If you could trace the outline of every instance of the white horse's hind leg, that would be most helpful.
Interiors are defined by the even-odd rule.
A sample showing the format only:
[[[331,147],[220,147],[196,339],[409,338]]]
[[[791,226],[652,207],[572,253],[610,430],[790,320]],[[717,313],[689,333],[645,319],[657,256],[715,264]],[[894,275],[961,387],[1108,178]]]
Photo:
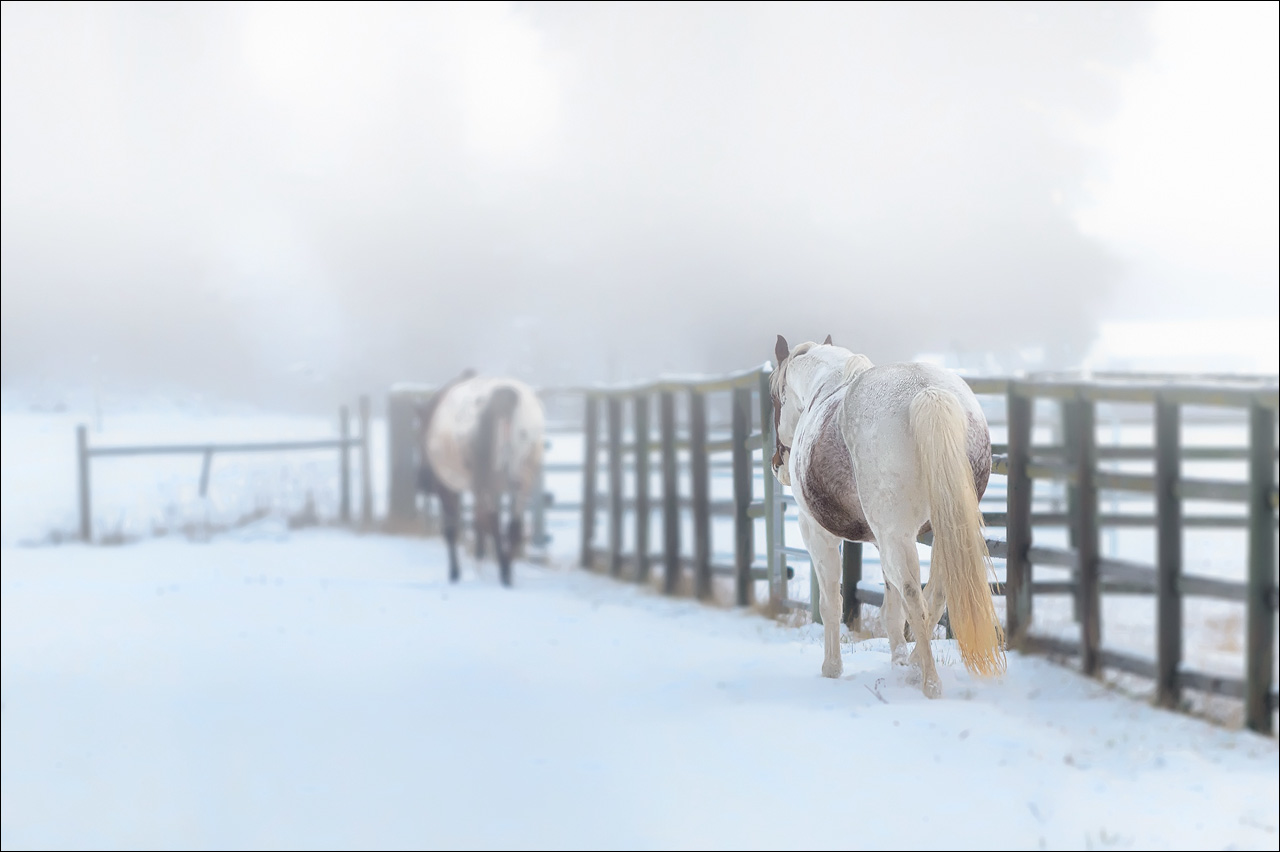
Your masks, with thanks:
[[[946,596],[941,577],[932,577],[924,589],[927,622],[929,626],[931,636],[933,628],[937,626],[946,608]]]
[[[890,647],[892,663],[896,665],[907,665],[909,653],[904,635],[904,629],[905,619],[902,600],[894,584],[886,581],[884,595],[884,605],[882,613],[882,619]]]
[[[842,674],[842,663],[840,643],[840,629],[842,613],[842,598],[839,584],[841,575],[840,539],[824,530],[807,512],[800,510],[799,515],[799,526],[803,541],[811,556],[813,570],[817,573],[820,596],[819,608],[824,628],[824,660],[822,666],[822,676],[835,678]]]
[[[941,696],[941,687],[930,645],[933,624],[927,622],[928,615],[920,582],[920,569],[918,556],[913,538],[894,537],[892,544],[882,543],[881,553],[885,568],[886,582],[894,582],[899,588],[906,616],[915,638],[915,648],[911,655],[911,660],[920,670],[922,677],[922,690],[926,697],[935,698]],[[887,538],[876,537],[883,543]]]

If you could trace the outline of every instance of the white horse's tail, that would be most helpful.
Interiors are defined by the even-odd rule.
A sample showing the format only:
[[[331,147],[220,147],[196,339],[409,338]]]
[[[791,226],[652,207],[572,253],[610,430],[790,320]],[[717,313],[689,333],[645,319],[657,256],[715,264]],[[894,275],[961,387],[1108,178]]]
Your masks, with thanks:
[[[911,402],[909,417],[920,465],[926,479],[933,536],[930,584],[940,581],[946,597],[951,627],[956,637],[965,666],[972,673],[988,677],[1005,671],[1004,633],[995,610],[987,578],[992,566],[984,535],[984,527],[967,450],[967,415],[953,392],[931,386],[920,391]]]

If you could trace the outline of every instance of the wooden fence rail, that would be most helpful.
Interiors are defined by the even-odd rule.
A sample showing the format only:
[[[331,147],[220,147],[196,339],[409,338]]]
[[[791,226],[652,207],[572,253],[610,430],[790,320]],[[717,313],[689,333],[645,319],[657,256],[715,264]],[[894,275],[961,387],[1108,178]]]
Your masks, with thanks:
[[[83,425],[76,426],[76,443],[79,532],[81,540],[91,543],[93,539],[91,478],[91,460],[96,458],[177,455],[200,455],[202,459],[198,490],[202,498],[208,493],[213,456],[217,454],[262,453],[278,453],[302,451],[336,450],[338,454],[339,508],[340,519],[344,524],[352,521],[350,449],[358,449],[361,462],[361,520],[367,526],[373,522],[372,481],[369,458],[370,414],[369,398],[362,396],[359,403],[360,430],[358,437],[350,437],[350,418],[348,408],[343,405],[339,411],[339,437],[335,439],[226,443],[93,446],[89,444],[87,428]]]

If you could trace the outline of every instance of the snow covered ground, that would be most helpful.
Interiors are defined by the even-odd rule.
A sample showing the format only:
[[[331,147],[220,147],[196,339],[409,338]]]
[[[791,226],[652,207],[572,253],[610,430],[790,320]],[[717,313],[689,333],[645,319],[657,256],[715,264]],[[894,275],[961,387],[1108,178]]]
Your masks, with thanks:
[[[884,639],[845,642],[845,677],[823,680],[818,626],[785,627],[752,612],[717,609],[560,567],[517,566],[515,589],[501,589],[492,566],[468,564],[460,585],[448,585],[440,542],[288,526],[300,499],[332,500],[333,455],[289,461],[229,458],[216,463],[209,501],[192,498],[198,458],[164,470],[144,461],[95,464],[95,505],[130,543],[115,547],[49,543],[74,526],[73,412],[37,412],[6,404],[2,434],[0,839],[4,848],[847,848],[1278,848],[1280,796],[1277,741],[1151,707],[1045,660],[1011,655],[1008,675],[992,683],[971,680],[947,641],[936,643],[945,696],[926,701],[906,670],[891,667]],[[220,439],[332,436],[333,424],[141,410],[108,416],[102,442],[193,440],[193,425]],[[209,520],[201,534],[162,536],[165,504],[179,520]],[[246,509],[265,508],[262,519],[245,525]]]
[[[817,627],[786,628],[751,613],[713,609],[578,572],[519,565],[516,589],[503,590],[487,565],[449,586],[440,543],[321,530],[296,533],[268,520],[204,544],[154,540],[123,547],[5,547],[3,555],[3,848],[848,848],[1277,848],[1277,742],[1150,708],[1046,661],[1012,655],[1008,676],[989,684],[971,680],[946,642],[938,644],[946,697],[926,701],[905,670],[891,668],[884,639],[845,644],[846,676],[823,680]]]

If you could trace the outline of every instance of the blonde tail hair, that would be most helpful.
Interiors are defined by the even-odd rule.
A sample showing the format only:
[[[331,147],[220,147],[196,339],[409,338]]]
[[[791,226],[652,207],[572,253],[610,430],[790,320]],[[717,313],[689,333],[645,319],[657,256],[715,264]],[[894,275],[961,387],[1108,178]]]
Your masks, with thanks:
[[[964,664],[970,672],[985,677],[1005,672],[1004,632],[996,613],[987,577],[993,573],[967,449],[967,416],[955,394],[940,388],[923,388],[911,402],[909,416],[919,463],[926,479],[933,535],[930,585],[939,580],[946,597],[951,627],[957,639]]]

